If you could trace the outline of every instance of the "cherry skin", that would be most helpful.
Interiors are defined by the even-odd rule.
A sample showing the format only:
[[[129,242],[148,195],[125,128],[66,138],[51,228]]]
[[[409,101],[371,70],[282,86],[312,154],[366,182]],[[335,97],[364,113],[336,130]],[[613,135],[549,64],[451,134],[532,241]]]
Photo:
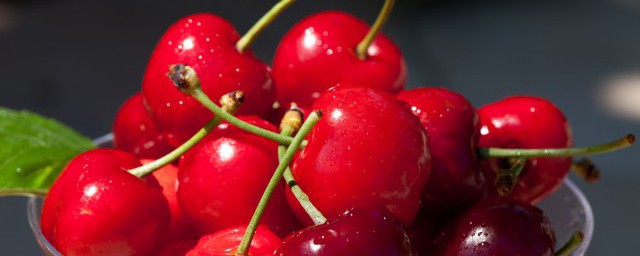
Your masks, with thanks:
[[[193,231],[188,222],[178,202],[177,196],[178,176],[178,168],[173,164],[169,164],[151,173],[155,177],[159,184],[162,188],[162,192],[168,203],[171,215],[171,218],[168,230],[165,234],[164,239],[167,243],[173,242],[175,240],[196,240],[197,236],[193,235]],[[141,164],[148,164],[154,160],[149,159],[141,159]]]
[[[277,148],[277,143],[249,133],[227,123],[222,123],[202,141],[187,153],[181,161],[179,167],[179,178],[178,199],[184,213],[199,234],[212,233],[221,229],[234,226],[245,225],[249,222],[270,179],[278,165]],[[281,184],[274,192],[261,221],[277,234],[283,236],[300,227],[288,206],[284,194],[284,184]],[[276,131],[275,127],[266,121],[253,116],[239,117],[244,121],[269,130]]]
[[[188,252],[185,256],[234,256],[246,231],[246,225],[224,229],[212,234],[202,236],[195,247]],[[259,225],[252,240],[248,251],[250,255],[259,256],[273,255],[274,251],[280,246],[282,242],[280,238],[276,235],[267,227],[263,225]]]
[[[159,243],[169,224],[170,215],[167,203],[155,178],[148,176],[141,179],[125,171],[141,165],[133,154],[122,151],[110,149],[94,149],[81,154],[71,160],[51,188],[44,202],[41,218],[41,228],[45,237],[62,255],[149,255]]]
[[[392,41],[382,34],[378,34],[367,50],[367,59],[361,60],[356,54],[356,47],[369,31],[368,25],[363,21],[349,14],[338,11],[327,11],[312,15],[299,22],[284,36],[279,45],[274,56],[273,67],[273,81],[277,85],[276,98],[280,105],[286,109],[290,102],[295,102],[302,107],[309,107],[320,94],[331,87],[341,84],[357,84],[396,94],[404,88],[406,80],[406,65],[399,49]]]
[[[274,99],[274,90],[271,83],[270,71],[268,66],[254,57],[251,51],[240,52],[234,47],[240,37],[233,27],[228,21],[211,14],[194,14],[186,17],[173,24],[164,34],[155,49],[148,63],[143,79],[142,91],[149,108],[152,117],[160,129],[165,132],[171,143],[176,146],[180,145],[194,134],[212,118],[213,114],[196,100],[180,92],[166,75],[170,65],[180,63],[188,65],[196,71],[201,82],[201,88],[211,99],[216,100],[226,93],[236,90],[240,90],[244,92],[246,99],[238,114],[254,114],[266,118],[270,116]]]
[[[323,117],[307,136],[308,144],[294,161],[292,167],[293,175],[301,189],[306,192],[311,202],[329,219],[337,217],[346,210],[353,208],[378,207],[383,206],[390,211],[392,215],[408,224],[412,222],[420,206],[420,197],[429,176],[431,160],[428,147],[428,137],[418,120],[411,112],[407,104],[396,99],[393,95],[365,87],[342,86],[331,89],[315,101],[313,110],[323,110]],[[288,190],[287,197],[289,204],[302,222],[310,224],[311,220],[302,209],[296,199]]]
[[[572,133],[566,117],[554,104],[542,98],[527,96],[514,96],[484,106],[479,109],[481,128],[481,135],[479,141],[479,147],[522,148],[563,148],[572,146]],[[538,158],[528,159],[524,168],[518,178],[518,182],[509,196],[527,202],[534,204],[551,194],[560,186],[568,174],[572,160],[572,158]],[[509,167],[506,159],[491,159],[484,161],[484,172],[489,184],[493,184],[498,171]],[[496,188],[488,190],[495,194]]]
[[[435,250],[431,255],[449,255],[464,256],[468,255],[481,256],[495,255],[548,256],[554,255],[555,241],[555,235],[549,220],[539,208],[518,200],[507,198],[493,198],[481,202],[473,207],[467,212],[446,226],[435,242]]]
[[[287,256],[292,255],[301,256],[362,255],[371,256],[376,255],[386,256],[401,255],[413,255],[408,235],[402,222],[395,219],[388,214],[384,214],[379,211],[372,211],[352,210],[342,214],[339,218],[320,225],[309,227],[295,232],[286,237],[275,255]]]
[[[483,198],[485,193],[485,181],[475,153],[475,149],[477,145],[479,129],[477,112],[470,102],[461,95],[444,88],[419,88],[401,92],[397,95],[399,99],[409,103],[414,114],[419,117],[421,123],[429,135],[432,160],[431,176],[423,194],[423,203],[429,209],[425,210],[435,216],[437,220],[456,214],[464,210]]]
[[[175,148],[167,142],[164,136],[157,127],[149,115],[146,108],[141,93],[136,93],[125,101],[117,113],[113,125],[114,144],[115,148],[129,152],[140,158],[158,158],[163,156]]]

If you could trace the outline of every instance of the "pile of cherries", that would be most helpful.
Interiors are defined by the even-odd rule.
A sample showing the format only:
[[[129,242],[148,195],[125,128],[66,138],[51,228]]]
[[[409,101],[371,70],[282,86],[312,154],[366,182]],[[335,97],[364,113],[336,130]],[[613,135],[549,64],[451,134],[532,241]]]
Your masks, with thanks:
[[[444,88],[404,89],[408,70],[399,49],[391,40],[378,32],[394,1],[387,1],[373,29],[358,18],[338,10],[314,14],[297,23],[281,40],[271,67],[254,57],[248,48],[257,32],[293,1],[281,1],[246,35],[241,37],[229,22],[213,14],[193,14],[178,21],[167,30],[155,48],[144,75],[142,91],[128,99],[117,114],[113,128],[115,149],[93,149],[73,158],[48,192],[42,211],[41,228],[48,241],[63,255],[553,255],[557,244],[548,218],[534,205],[559,187],[572,167],[572,132],[564,115],[551,102],[532,96],[513,96],[477,109],[463,96]],[[523,155],[527,149],[558,149],[557,155]],[[207,98],[223,98],[221,110]],[[495,149],[517,148],[501,155],[492,155]],[[308,134],[293,137],[297,130]]]

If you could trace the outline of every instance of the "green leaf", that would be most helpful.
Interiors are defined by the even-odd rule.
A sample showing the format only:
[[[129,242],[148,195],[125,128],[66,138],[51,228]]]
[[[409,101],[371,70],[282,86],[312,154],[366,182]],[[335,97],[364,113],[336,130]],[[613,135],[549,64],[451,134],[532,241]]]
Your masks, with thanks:
[[[26,111],[18,111],[0,107],[0,196],[7,195],[45,195],[52,183],[69,160],[80,153],[96,147],[91,140],[83,136],[71,128],[55,120],[43,117],[34,113]]]

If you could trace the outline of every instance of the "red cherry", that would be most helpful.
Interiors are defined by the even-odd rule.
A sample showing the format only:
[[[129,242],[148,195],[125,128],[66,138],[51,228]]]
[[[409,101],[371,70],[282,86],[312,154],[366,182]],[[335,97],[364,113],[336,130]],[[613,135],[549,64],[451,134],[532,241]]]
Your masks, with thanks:
[[[255,114],[267,119],[270,116],[274,95],[268,66],[255,58],[250,51],[240,52],[234,47],[240,37],[231,24],[227,21],[211,14],[194,14],[186,17],[173,24],[164,34],[153,52],[144,75],[142,90],[152,116],[160,129],[166,133],[171,143],[176,146],[185,141],[212,118],[213,114],[194,99],[177,90],[170,79],[166,77],[169,65],[180,63],[188,65],[196,71],[201,82],[202,89],[211,99],[218,99],[224,94],[238,89],[245,93],[246,99],[238,114]]]
[[[441,255],[446,256],[451,255],[462,256],[471,255],[475,256],[496,255],[549,256],[554,255],[555,241],[555,235],[550,222],[541,210],[524,202],[507,198],[494,198],[480,202],[453,222],[448,224],[439,236],[434,245],[436,249],[430,255]]]
[[[545,99],[527,96],[514,96],[483,106],[478,110],[481,122],[481,135],[479,141],[479,147],[522,148],[564,148],[572,146],[572,133],[566,117],[556,106]],[[509,196],[527,202],[535,204],[556,190],[568,174],[572,160],[572,158],[536,158],[528,159],[524,168],[518,178],[518,182]],[[505,159],[491,159],[484,161],[484,173],[489,185],[493,184],[498,171],[510,167]],[[495,193],[496,189],[491,189],[488,191]]]
[[[376,211],[351,210],[336,219],[321,225],[314,226],[292,233],[283,240],[282,246],[276,251],[275,255],[295,255],[302,256],[325,255],[382,255],[386,256],[401,255],[413,255],[408,236],[401,221],[396,220],[389,215]]]
[[[80,154],[71,161],[52,186],[45,200],[41,217],[41,226],[43,233],[59,252],[65,255],[147,255],[155,249],[167,228],[170,217],[168,205],[155,179],[150,176],[141,179],[130,174],[126,170],[139,166],[140,162],[132,154],[112,149],[96,149]]]
[[[426,212],[435,217],[438,221],[464,210],[483,198],[485,193],[485,182],[475,152],[479,129],[477,112],[470,102],[461,95],[444,88],[421,88],[401,92],[397,97],[411,105],[413,113],[418,116],[422,125],[428,133],[432,159],[432,170],[430,179],[423,193],[423,202],[427,208]]]
[[[293,164],[292,172],[301,189],[307,193],[311,202],[328,218],[334,218],[348,209],[385,206],[395,218],[410,224],[420,207],[420,196],[430,173],[430,159],[427,135],[416,117],[411,113],[408,105],[396,99],[393,95],[363,87],[346,87],[342,86],[330,90],[317,99],[313,106],[313,110],[323,110],[323,116],[308,136],[308,143]],[[306,223],[312,223],[291,193],[286,193],[290,205],[300,220]]]
[[[242,226],[240,227],[233,227],[221,230],[213,234],[206,235],[200,238],[198,244],[185,255],[187,256],[233,256],[237,254],[233,253],[237,250],[246,231],[246,226]],[[265,226],[260,224],[257,228],[249,249],[249,254],[257,256],[272,255],[277,248],[281,245],[281,239]]]
[[[214,232],[224,228],[242,225],[246,225],[250,220],[267,185],[278,165],[277,150],[277,144],[261,137],[251,134],[227,123],[223,123],[196,146],[187,153],[181,161],[179,167],[179,179],[178,200],[185,214],[195,229],[201,234]],[[283,236],[294,230],[299,226],[284,197],[284,183],[276,189],[262,218],[262,223],[268,226],[276,233]],[[240,117],[244,121],[268,130],[275,131],[275,127],[266,121],[255,117]]]
[[[309,107],[320,94],[331,87],[341,84],[355,84],[362,85],[391,93],[397,93],[404,88],[406,80],[406,65],[398,47],[384,35],[379,33],[367,50],[368,56],[363,60],[356,55],[356,47],[369,31],[368,25],[363,21],[347,13],[336,11],[328,11],[311,15],[294,26],[284,37],[277,48],[273,63],[273,76],[274,82],[278,87],[276,94],[277,101],[286,109],[290,102],[296,102],[302,107]]]
[[[119,110],[116,115],[113,126],[114,144],[115,148],[129,152],[140,158],[158,158],[173,150],[173,148],[158,129],[148,113],[143,100],[141,93],[136,93],[128,99],[124,103]]]
[[[197,239],[197,236],[193,235],[193,231],[190,226],[179,205],[176,192],[178,184],[178,168],[172,164],[168,164],[152,173],[162,188],[162,192],[168,203],[171,215],[171,219],[168,230],[165,235],[165,241],[169,242],[174,240]],[[149,159],[141,159],[142,164],[148,164],[154,160]]]

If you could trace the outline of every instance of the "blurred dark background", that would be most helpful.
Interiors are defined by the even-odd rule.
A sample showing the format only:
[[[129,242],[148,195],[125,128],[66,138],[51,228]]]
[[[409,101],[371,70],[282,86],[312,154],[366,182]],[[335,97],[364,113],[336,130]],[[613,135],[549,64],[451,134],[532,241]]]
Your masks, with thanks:
[[[384,32],[397,43],[405,55],[409,69],[409,86],[446,86],[463,94],[478,106],[515,94],[528,94],[546,97],[563,109],[573,126],[576,145],[591,145],[620,137],[629,132],[640,133],[640,1],[630,0],[440,1],[397,0],[398,4]],[[127,97],[140,89],[141,77],[150,53],[165,29],[180,17],[197,12],[213,12],[231,21],[242,34],[276,1],[239,0],[235,1],[154,1],[150,0],[128,1],[33,0],[29,1],[0,1],[0,105],[17,109],[27,109],[58,119],[92,138],[108,133],[116,110]],[[603,178],[598,185],[588,185],[572,177],[591,201],[596,216],[596,229],[589,255],[632,255],[637,249],[637,233],[640,229],[640,170],[637,166],[640,146],[628,150],[593,158],[603,171]],[[256,40],[252,48],[259,58],[269,63],[281,37],[296,21],[315,11],[341,8],[372,23],[383,1],[359,0],[299,1]],[[0,246],[2,255],[40,255],[27,223],[24,198],[0,198]]]

